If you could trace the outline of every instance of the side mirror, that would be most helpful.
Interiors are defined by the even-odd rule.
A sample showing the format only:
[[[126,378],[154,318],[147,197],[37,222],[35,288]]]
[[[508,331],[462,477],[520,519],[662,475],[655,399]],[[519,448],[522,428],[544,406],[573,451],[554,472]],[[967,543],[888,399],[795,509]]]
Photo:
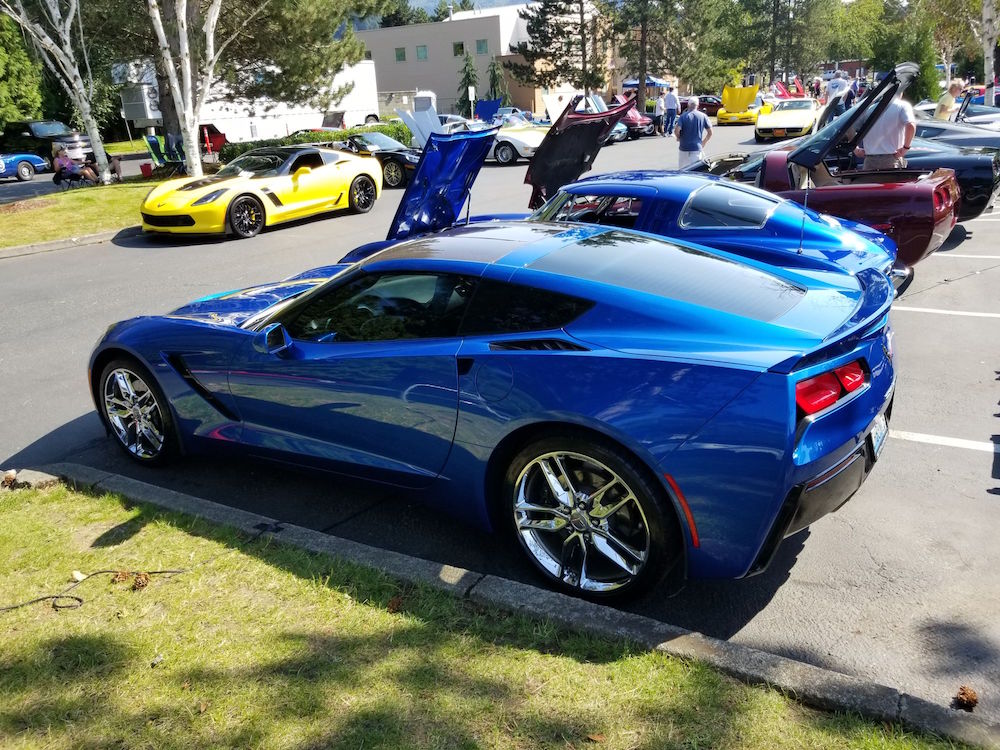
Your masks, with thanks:
[[[306,166],[302,166],[297,169],[293,174],[293,178],[297,179],[305,175],[311,174],[312,171],[310,167]]]
[[[253,341],[253,346],[258,352],[275,355],[287,350],[292,346],[293,342],[284,326],[280,323],[271,323],[255,335]]]

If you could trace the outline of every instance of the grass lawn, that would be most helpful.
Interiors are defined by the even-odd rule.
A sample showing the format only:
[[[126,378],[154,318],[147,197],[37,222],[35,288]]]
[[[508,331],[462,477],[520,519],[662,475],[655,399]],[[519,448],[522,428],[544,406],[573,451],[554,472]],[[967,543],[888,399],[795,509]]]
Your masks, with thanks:
[[[96,187],[81,187],[53,193],[0,206],[0,223],[3,227],[0,237],[0,248],[82,236],[98,232],[138,225],[140,221],[139,208],[143,199],[156,183],[149,181],[126,181],[120,184]]]
[[[105,151],[109,156],[136,153],[148,154],[148,150],[146,144],[141,136],[137,136],[131,141],[127,141],[104,143]],[[163,147],[163,138],[160,138],[161,150]]]
[[[0,743],[3,747],[90,748],[488,748],[933,748],[950,746],[891,727],[805,709],[774,691],[742,685],[705,667],[475,605],[432,590],[401,586],[375,572],[144,506],[130,506],[114,496],[93,497],[58,488],[0,494],[0,606],[63,590],[73,571],[186,569],[177,575],[155,575],[139,590],[105,573],[86,580],[72,592],[86,599],[81,608],[56,611],[46,602],[0,614]]]

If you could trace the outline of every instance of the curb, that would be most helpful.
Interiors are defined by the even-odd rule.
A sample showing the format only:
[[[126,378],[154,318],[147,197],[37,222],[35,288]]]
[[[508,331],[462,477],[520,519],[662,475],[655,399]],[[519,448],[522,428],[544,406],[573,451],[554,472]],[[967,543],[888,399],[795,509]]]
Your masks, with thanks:
[[[126,238],[140,235],[142,231],[139,226],[132,226],[93,234],[39,243],[17,246],[0,249],[0,260],[50,252],[78,246],[109,241],[117,237]]]
[[[404,582],[428,585],[478,603],[549,620],[579,631],[606,637],[627,639],[644,647],[679,658],[705,663],[743,682],[770,686],[805,704],[825,710],[847,712],[878,721],[895,722],[914,729],[977,746],[1000,750],[1000,726],[869,680],[843,674],[715,638],[524,583],[424,560],[330,535],[90,467],[72,463],[59,463],[18,472],[16,486],[44,487],[60,479],[75,488],[118,493],[128,499],[195,516],[252,534],[258,534],[263,523],[276,529],[264,533],[274,541],[333,556],[375,569]]]

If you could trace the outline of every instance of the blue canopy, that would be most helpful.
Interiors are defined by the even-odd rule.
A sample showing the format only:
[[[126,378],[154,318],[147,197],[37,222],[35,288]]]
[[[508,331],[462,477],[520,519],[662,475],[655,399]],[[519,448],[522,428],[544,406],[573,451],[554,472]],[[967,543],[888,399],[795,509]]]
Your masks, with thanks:
[[[663,88],[673,84],[672,83],[664,79],[648,74],[646,75],[646,87]],[[636,78],[625,80],[622,85],[624,89],[633,88],[638,88],[638,79]]]

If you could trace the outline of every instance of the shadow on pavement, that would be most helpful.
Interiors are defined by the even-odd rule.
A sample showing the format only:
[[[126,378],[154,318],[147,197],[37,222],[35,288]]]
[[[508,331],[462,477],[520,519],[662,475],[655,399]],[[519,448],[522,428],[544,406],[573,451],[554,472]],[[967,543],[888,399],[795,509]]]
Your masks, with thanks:
[[[947,252],[955,249],[961,245],[965,240],[974,236],[974,233],[970,231],[962,224],[957,224],[941,246],[936,252]]]

